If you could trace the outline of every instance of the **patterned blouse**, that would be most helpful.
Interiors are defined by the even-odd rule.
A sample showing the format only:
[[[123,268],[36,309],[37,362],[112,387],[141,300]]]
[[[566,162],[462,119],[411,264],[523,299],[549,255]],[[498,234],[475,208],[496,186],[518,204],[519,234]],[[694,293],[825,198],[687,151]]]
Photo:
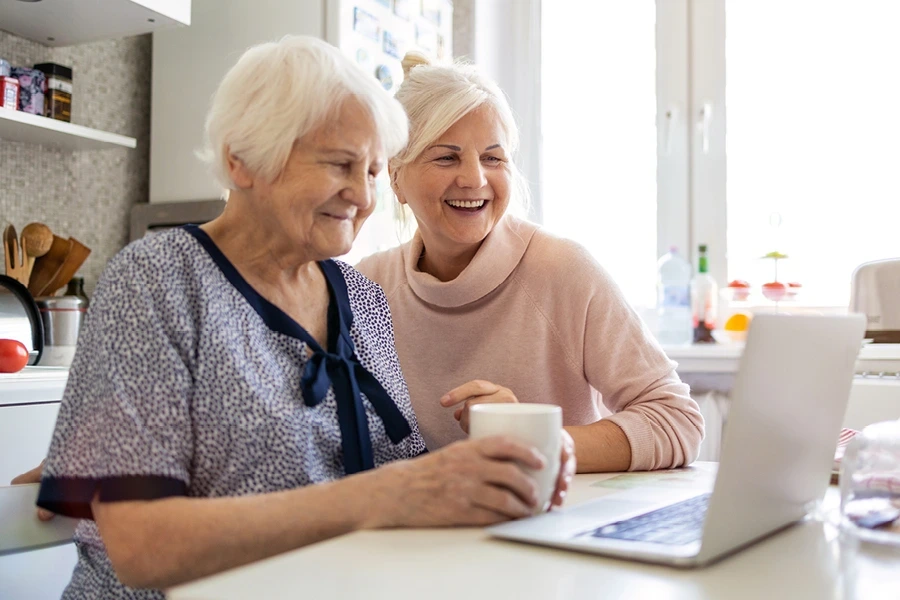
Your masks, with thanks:
[[[175,496],[206,497],[238,496],[278,491],[328,481],[395,460],[411,458],[425,451],[395,350],[390,311],[381,289],[347,265],[333,260],[318,263],[329,286],[328,349],[324,349],[295,321],[252,289],[201,228],[190,226],[163,232],[130,244],[109,263],[98,285],[78,343],[44,471],[38,504],[57,513],[84,518],[75,534],[79,559],[64,598],[162,598],[161,591],[126,588],[117,580],[91,515],[90,501],[97,491],[102,501],[149,500]]]

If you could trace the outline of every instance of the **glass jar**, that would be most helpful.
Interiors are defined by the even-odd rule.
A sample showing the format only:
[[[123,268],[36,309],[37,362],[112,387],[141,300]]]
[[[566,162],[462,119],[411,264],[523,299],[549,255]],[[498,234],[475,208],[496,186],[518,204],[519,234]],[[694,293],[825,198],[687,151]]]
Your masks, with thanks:
[[[35,65],[34,68],[44,73],[46,77],[44,87],[45,116],[71,123],[71,107],[73,87],[72,80],[72,68],[53,63],[41,63]]]

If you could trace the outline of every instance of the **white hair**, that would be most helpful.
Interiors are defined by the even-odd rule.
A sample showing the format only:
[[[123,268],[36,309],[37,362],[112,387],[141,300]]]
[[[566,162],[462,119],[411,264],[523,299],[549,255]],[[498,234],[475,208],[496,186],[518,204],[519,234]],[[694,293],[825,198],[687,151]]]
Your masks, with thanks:
[[[395,96],[405,109],[409,120],[409,141],[405,148],[390,160],[392,184],[396,184],[399,170],[405,165],[412,162],[460,119],[479,107],[488,106],[493,110],[507,139],[507,151],[512,157],[519,146],[518,128],[506,95],[493,80],[478,71],[474,65],[462,62],[446,65],[431,64],[425,56],[417,52],[408,52],[403,60],[404,80]],[[516,166],[514,160],[507,162],[511,177],[510,207],[515,213],[523,214],[527,212],[530,196],[528,183]],[[401,221],[405,220],[405,210],[400,208]]]
[[[373,76],[365,72],[333,46],[319,39],[306,36],[286,36],[277,42],[265,43],[249,48],[224,77],[214,95],[206,120],[206,147],[198,154],[209,166],[216,180],[227,189],[236,188],[228,173],[228,154],[237,158],[253,173],[272,182],[282,173],[295,142],[336,116],[346,98],[353,97],[368,110],[375,124],[378,138],[388,158],[394,156],[407,143],[408,123],[404,110],[380,85]]]

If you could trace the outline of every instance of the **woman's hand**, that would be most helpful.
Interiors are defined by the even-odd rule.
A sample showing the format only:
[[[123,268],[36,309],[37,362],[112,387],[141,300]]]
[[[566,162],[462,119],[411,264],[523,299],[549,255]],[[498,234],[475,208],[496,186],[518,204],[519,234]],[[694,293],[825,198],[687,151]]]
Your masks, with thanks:
[[[576,474],[576,463],[575,448],[573,438],[564,428],[561,432],[561,464],[555,492],[551,501],[551,506],[561,506],[563,503],[573,476]]]
[[[454,412],[454,416],[463,430],[468,434],[469,428],[469,409],[472,405],[484,403],[519,403],[516,397],[509,389],[484,380],[472,380],[452,390],[439,399],[442,406],[447,407],[464,404]]]
[[[370,499],[369,521],[363,527],[428,527],[462,525],[483,526],[532,515],[538,502],[538,492],[536,482],[523,471],[522,467],[541,469],[545,460],[535,449],[504,437],[490,437],[453,443],[442,449],[414,459],[392,463],[368,473]]]
[[[35,483],[40,483],[43,469],[45,461],[42,461],[38,466],[24,473],[19,475],[12,479],[11,484],[12,485]],[[37,508],[37,517],[42,521],[50,521],[55,515],[51,512],[41,508]]]

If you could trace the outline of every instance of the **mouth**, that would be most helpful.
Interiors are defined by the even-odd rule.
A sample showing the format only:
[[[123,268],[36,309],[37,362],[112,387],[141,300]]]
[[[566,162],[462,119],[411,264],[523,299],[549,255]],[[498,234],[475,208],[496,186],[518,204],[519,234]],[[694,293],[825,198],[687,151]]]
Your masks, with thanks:
[[[482,212],[490,201],[485,199],[467,200],[462,200],[448,199],[443,202],[457,212],[472,214]]]
[[[351,221],[355,218],[355,214],[338,214],[334,213],[322,212],[323,216],[333,219],[337,221]]]

